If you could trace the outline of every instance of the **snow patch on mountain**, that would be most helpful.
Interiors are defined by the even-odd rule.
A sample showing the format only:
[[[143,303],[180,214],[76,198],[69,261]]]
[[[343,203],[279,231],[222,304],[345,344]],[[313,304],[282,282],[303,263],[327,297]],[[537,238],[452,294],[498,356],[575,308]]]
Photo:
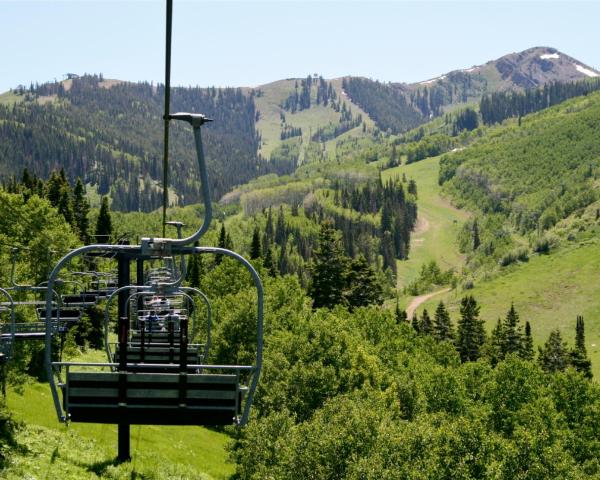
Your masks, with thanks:
[[[419,83],[423,85],[426,84],[430,84],[439,80],[442,80],[446,78],[446,75],[442,75],[442,76],[431,79],[426,81],[421,82]]]
[[[599,77],[600,75],[596,72],[586,68],[581,65],[577,64],[574,64],[577,70],[582,73],[588,76],[589,77]]]
[[[551,54],[544,54],[540,55],[540,59],[544,60],[551,59],[559,59],[560,57],[558,53],[553,53]]]

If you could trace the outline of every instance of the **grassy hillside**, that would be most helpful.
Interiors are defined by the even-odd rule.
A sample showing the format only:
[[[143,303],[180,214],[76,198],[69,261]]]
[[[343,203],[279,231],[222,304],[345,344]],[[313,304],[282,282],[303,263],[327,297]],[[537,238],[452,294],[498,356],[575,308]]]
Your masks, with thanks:
[[[531,257],[528,263],[511,267],[504,274],[490,280],[475,284],[474,288],[466,292],[453,292],[437,297],[426,303],[418,310],[420,314],[423,308],[433,311],[440,299],[449,303],[454,322],[459,318],[458,305],[463,295],[472,294],[481,306],[481,317],[485,319],[489,331],[494,326],[498,318],[504,318],[512,301],[520,315],[522,322],[529,321],[532,327],[533,338],[538,345],[542,345],[546,340],[551,330],[559,328],[565,340],[572,345],[575,333],[576,315],[583,315],[586,327],[586,346],[592,361],[593,372],[596,378],[600,377],[600,285],[597,280],[597,274],[600,269],[600,238],[584,242],[578,242],[550,255],[536,255]]]
[[[262,137],[259,152],[263,158],[269,159],[274,151],[282,144],[281,135],[283,126],[281,114],[285,115],[285,124],[290,127],[302,128],[301,142],[299,156],[300,163],[305,159],[305,146],[310,143],[310,138],[319,128],[328,126],[330,124],[336,125],[340,123],[341,113],[335,110],[329,102],[327,106],[322,104],[316,105],[316,94],[314,86],[311,95],[311,104],[310,108],[294,112],[288,111],[281,107],[285,101],[295,90],[295,85],[302,79],[286,79],[263,85],[256,89],[257,94],[254,99],[256,108],[259,113],[256,127]],[[342,90],[342,79],[334,79],[327,82],[333,89],[338,100],[343,103],[345,102],[355,116],[361,115],[367,129],[371,130],[374,126],[374,122],[368,117],[367,113],[354,103]],[[358,126],[338,137],[363,136],[362,128]],[[325,142],[329,154],[334,155],[337,138]]]
[[[499,212],[507,216],[515,227],[522,232],[549,229],[562,219],[596,200],[600,171],[600,92],[565,102],[555,107],[524,117],[520,122],[509,122],[504,126],[490,131],[487,136],[470,148],[449,155],[441,160],[440,180],[446,183],[444,188],[458,203],[483,212]]]
[[[233,473],[233,465],[227,463],[226,445],[228,440],[226,435],[199,427],[131,426],[131,444],[132,462],[121,465],[115,463],[117,444],[117,425],[73,424],[67,428],[57,421],[48,385],[33,383],[26,386],[21,394],[9,389],[7,397],[7,405],[15,419],[26,423],[17,434],[17,440],[21,448],[11,462],[7,470],[2,472],[3,478],[9,479],[38,478],[57,478],[77,480],[87,478],[109,478],[113,479],[138,478],[225,479]]]
[[[439,165],[439,157],[434,157],[415,163],[401,166],[383,171],[382,175],[384,179],[391,178],[405,174],[408,179],[415,179],[418,189],[418,216],[417,227],[412,237],[410,254],[408,260],[398,262],[398,270],[397,281],[398,287],[402,288],[417,277],[422,265],[434,259],[444,269],[453,268],[460,270],[464,259],[458,250],[456,237],[461,225],[468,216],[467,212],[459,210],[452,206],[448,200],[442,196],[437,180]]]

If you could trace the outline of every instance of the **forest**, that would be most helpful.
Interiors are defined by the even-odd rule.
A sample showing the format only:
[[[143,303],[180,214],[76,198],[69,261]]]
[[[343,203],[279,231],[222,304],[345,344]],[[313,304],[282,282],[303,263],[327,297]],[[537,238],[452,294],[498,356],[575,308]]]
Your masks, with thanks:
[[[93,186],[100,195],[111,194],[115,209],[126,211],[151,211],[159,206],[163,193],[158,181],[162,179],[161,114],[164,86],[145,83],[118,83],[105,88],[102,75],[89,75],[73,79],[69,90],[61,82],[38,85],[17,92],[24,100],[9,106],[0,105],[0,153],[4,181],[19,175],[24,167],[46,179],[53,170],[65,169],[71,182],[80,176],[83,183]],[[252,96],[243,95],[240,89],[192,88],[174,88],[171,97],[174,111],[188,110],[202,111],[215,121],[205,131],[213,194],[217,199],[237,184],[268,172],[288,173],[293,165],[262,161],[257,155],[256,111]],[[192,137],[183,126],[173,125],[172,160],[174,168],[184,171],[196,171]],[[199,184],[186,175],[174,175],[171,186],[176,196],[172,203],[184,204],[195,203],[199,198]],[[41,97],[52,101],[39,102]]]

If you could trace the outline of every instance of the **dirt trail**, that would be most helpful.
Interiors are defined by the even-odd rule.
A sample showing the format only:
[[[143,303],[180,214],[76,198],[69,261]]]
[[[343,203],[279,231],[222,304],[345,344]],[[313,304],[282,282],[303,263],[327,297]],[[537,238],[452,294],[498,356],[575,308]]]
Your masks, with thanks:
[[[418,296],[413,299],[408,306],[406,310],[408,320],[412,319],[413,314],[420,305],[425,302],[431,298],[440,294],[445,293],[451,290],[450,288],[447,288],[434,292]]]
[[[424,215],[420,214],[419,214],[417,218],[416,224],[412,234],[414,236],[422,235],[424,233],[430,228],[430,224],[428,220]]]

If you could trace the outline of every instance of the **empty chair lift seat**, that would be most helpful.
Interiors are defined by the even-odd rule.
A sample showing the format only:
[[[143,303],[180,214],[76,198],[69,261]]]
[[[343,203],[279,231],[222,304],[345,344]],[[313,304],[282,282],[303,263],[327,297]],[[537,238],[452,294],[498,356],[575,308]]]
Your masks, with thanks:
[[[239,374],[206,374],[122,372],[68,372],[66,379],[67,384],[63,391],[64,408],[72,422],[113,423],[126,422],[132,424],[159,425],[227,425],[235,423],[235,419],[239,413],[243,390],[239,383]]]
[[[82,293],[78,295],[64,295],[62,298],[63,305],[67,306],[76,307],[86,307],[94,305],[98,299],[98,295],[87,293]]]
[[[131,344],[127,346],[127,362],[134,363],[165,364],[180,364],[181,348],[179,344],[171,346],[168,344],[145,344],[142,349],[142,344]],[[203,363],[203,356],[200,352],[204,345],[196,344],[187,345],[187,356],[186,365],[197,365]],[[119,363],[121,359],[118,347],[114,354],[114,362]],[[136,367],[129,367],[130,369]]]

